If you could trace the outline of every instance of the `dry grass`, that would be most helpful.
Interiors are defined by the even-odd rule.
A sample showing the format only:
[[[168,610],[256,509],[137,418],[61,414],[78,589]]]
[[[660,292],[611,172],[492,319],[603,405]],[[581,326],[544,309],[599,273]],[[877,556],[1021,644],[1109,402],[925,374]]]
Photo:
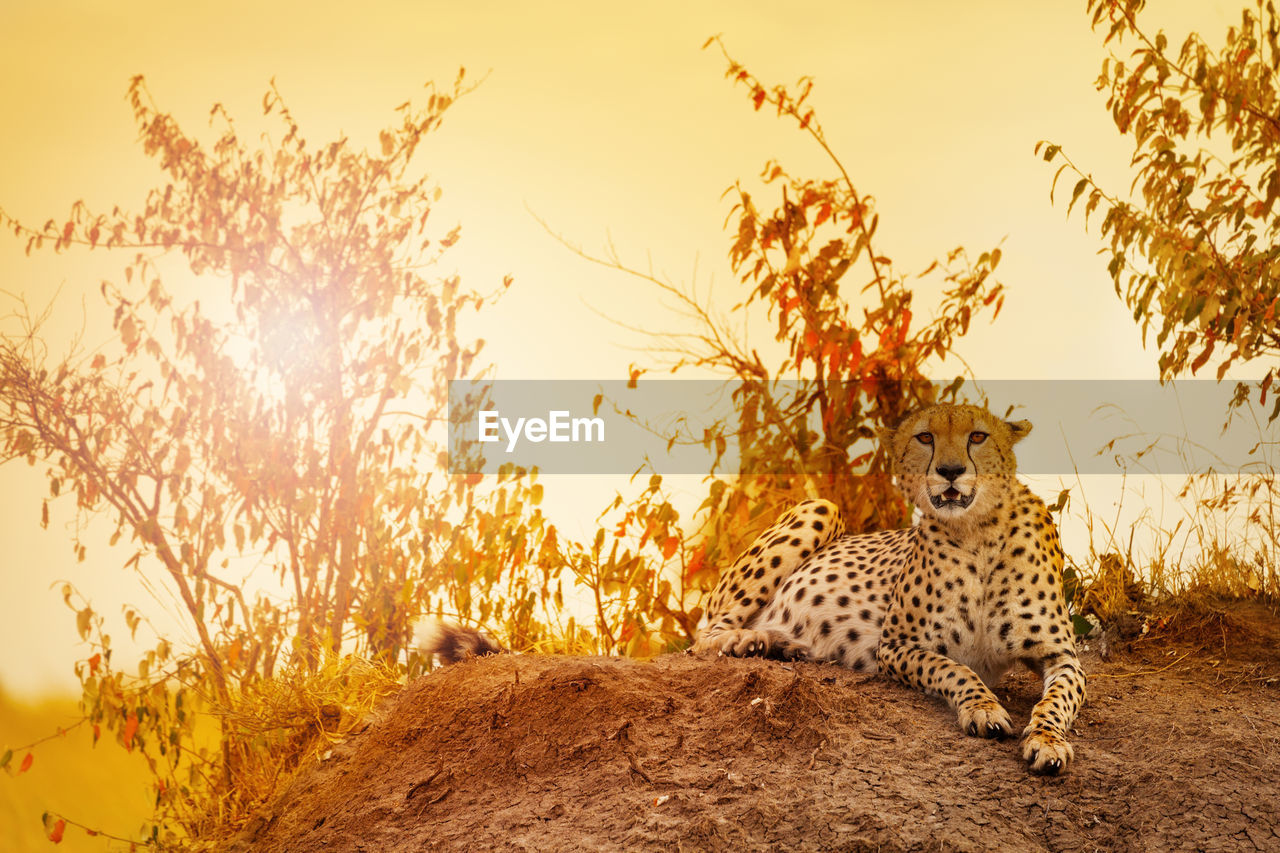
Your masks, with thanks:
[[[1120,505],[1108,521],[1086,504],[1084,516],[1091,544],[1086,559],[1070,562],[1080,584],[1074,600],[1079,611],[1094,614],[1105,624],[1122,617],[1157,609],[1164,613],[1212,614],[1216,603],[1225,600],[1254,600],[1280,611],[1280,483],[1273,468],[1267,467],[1264,473],[1247,473],[1231,476],[1210,472],[1187,477],[1178,489],[1165,496],[1179,516],[1171,525],[1153,514],[1149,500],[1135,521],[1123,522]],[[1132,497],[1126,487],[1121,495]],[[1188,629],[1198,620],[1186,621]]]
[[[331,746],[362,730],[384,700],[403,688],[403,678],[392,667],[375,664],[352,655],[328,662],[313,674],[298,667],[243,690],[236,698],[233,707],[219,711],[222,748],[229,753],[232,778],[227,786],[213,785],[212,796],[191,799],[191,807],[204,812],[189,825],[201,827],[199,841],[186,840],[189,849],[221,849],[227,840],[255,817],[257,810],[285,788],[298,770],[318,759],[323,760]]]

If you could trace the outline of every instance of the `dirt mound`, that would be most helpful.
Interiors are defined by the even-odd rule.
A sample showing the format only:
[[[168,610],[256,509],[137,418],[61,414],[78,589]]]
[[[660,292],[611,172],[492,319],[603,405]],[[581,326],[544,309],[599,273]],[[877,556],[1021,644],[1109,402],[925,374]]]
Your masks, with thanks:
[[[944,704],[883,679],[818,664],[666,656],[653,661],[501,655],[448,667],[412,683],[366,731],[296,781],[237,847],[253,851],[585,850],[1094,850],[1135,851],[1280,849],[1280,659],[1233,662],[1197,650],[1145,647],[1117,662],[1086,657],[1091,696],[1075,727],[1076,762],[1063,778],[1030,777],[1013,742],[991,742],[963,736]],[[1038,681],[1022,675],[1008,677],[998,693],[1017,721],[1025,721],[1038,695]]]

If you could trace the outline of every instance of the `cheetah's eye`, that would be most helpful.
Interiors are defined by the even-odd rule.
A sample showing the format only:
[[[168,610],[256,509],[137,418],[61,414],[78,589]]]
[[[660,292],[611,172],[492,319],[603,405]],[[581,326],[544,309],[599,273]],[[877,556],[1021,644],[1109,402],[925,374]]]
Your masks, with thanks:
[[[981,444],[988,438],[988,434],[983,432],[972,432],[969,438],[971,444]]]
[[[914,436],[921,443],[925,445],[932,445],[934,440],[933,435],[929,432],[922,432]]]

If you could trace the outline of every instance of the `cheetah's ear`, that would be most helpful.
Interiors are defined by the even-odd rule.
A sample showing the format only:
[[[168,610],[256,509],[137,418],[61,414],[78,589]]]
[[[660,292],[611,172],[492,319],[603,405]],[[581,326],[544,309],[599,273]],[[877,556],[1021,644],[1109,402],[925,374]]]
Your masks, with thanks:
[[[1026,437],[1032,429],[1032,423],[1026,420],[1020,420],[1018,421],[1007,421],[1006,424],[1010,429],[1012,434],[1012,441],[1015,443]]]

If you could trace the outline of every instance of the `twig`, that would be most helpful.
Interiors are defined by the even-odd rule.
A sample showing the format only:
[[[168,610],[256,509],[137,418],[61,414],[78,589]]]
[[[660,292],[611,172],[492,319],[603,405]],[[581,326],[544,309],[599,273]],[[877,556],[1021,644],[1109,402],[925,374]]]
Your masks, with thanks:
[[[1090,676],[1095,679],[1102,678],[1122,679],[1148,675],[1159,674],[1171,668],[1193,653],[1189,651],[1167,665],[1158,669],[1150,670],[1143,670],[1119,674],[1096,673]]]
[[[39,745],[54,739],[64,736],[86,722],[89,718],[83,717],[70,726],[64,727],[59,727],[56,732],[32,742],[26,745],[12,748],[13,753],[20,753],[31,749]]]
[[[811,770],[815,769],[818,753],[826,746],[827,742],[824,738],[820,743],[813,751],[807,766],[807,769]]]
[[[427,778],[414,784],[408,791],[405,796],[406,800],[412,799],[415,794],[420,790],[427,787],[439,777],[443,771],[443,765]]]
[[[147,842],[115,835],[101,830],[94,829],[84,824],[66,817],[57,812],[48,812],[49,816],[62,821],[66,824],[78,828],[91,836],[97,836],[129,844],[131,849],[148,846]]]
[[[639,765],[638,761],[630,751],[623,747],[623,753],[629,764],[631,769],[648,783],[653,785],[653,780],[645,770]]]
[[[617,740],[620,748],[632,771],[645,780],[648,784],[653,784],[653,779],[640,765],[633,753],[628,749],[629,737],[628,733],[632,722],[628,720],[612,735],[607,736],[606,740]]]

